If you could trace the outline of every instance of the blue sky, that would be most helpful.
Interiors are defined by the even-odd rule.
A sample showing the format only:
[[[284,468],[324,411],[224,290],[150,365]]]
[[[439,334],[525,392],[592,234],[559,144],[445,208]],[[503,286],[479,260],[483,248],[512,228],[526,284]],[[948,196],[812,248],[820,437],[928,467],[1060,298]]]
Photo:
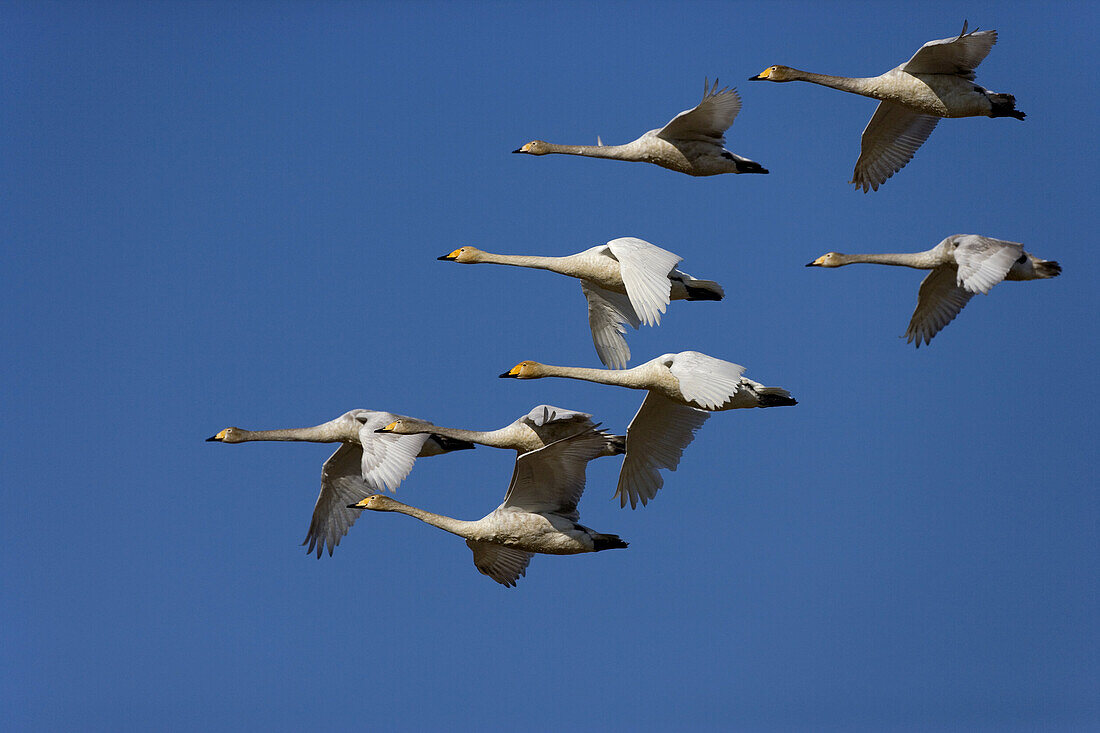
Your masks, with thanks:
[[[3,212],[4,474],[0,706],[17,730],[557,729],[664,730],[1079,730],[1100,724],[1096,363],[1094,232],[1097,11],[1084,2],[1051,9],[1015,3],[684,4],[38,3],[0,5],[0,208]],[[790,389],[799,406],[713,415],[653,504],[632,513],[611,500],[618,460],[592,462],[582,521],[631,541],[629,550],[573,557],[536,557],[516,590],[478,575],[462,540],[402,516],[366,513],[332,556],[316,560],[301,549],[328,445],[203,443],[228,424],[252,429],[314,425],[357,407],[394,411],[457,427],[498,428],[541,402],[587,411],[621,433],[643,395],[565,380],[518,382],[495,377],[522,359],[597,367],[578,285],[551,273],[439,263],[435,258],[465,243],[504,253],[566,254],[632,234],[681,254],[685,271],[724,284],[723,303],[674,303],[660,328],[630,333],[634,362],[690,348],[746,365],[750,378]],[[849,76],[875,75],[905,61],[923,42],[957,33],[963,21],[1001,33],[977,82],[1014,95],[1029,118],[944,120],[909,165],[874,194],[855,193],[848,182],[874,101],[806,84],[755,84],[744,81],[772,63]],[[804,269],[822,252],[919,251],[956,232],[1010,239],[1065,267],[1058,280],[997,285],[919,352],[902,340],[922,274],[900,268]],[[696,179],[646,165],[509,154],[534,137],[562,143],[626,142],[698,102],[705,76],[738,86],[745,103],[727,145],[772,173]],[[484,448],[418,462],[397,498],[452,517],[479,518],[501,501],[514,454]]]

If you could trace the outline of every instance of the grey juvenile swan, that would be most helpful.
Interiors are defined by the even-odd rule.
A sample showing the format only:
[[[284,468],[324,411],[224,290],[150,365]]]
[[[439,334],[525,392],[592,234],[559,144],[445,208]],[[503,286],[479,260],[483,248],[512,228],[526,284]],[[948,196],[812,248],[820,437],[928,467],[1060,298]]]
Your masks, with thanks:
[[[966,21],[958,37],[930,41],[923,45],[909,61],[879,76],[867,78],[849,78],[812,73],[784,66],[772,66],[749,80],[766,80],[776,82],[805,81],[882,100],[862,134],[861,153],[855,165],[852,182],[858,188],[875,190],[898,170],[905,166],[934,129],[940,118],[978,116],[1024,118],[1026,114],[1015,109],[1015,97],[1009,94],[991,92],[974,83],[976,68],[990,51],[997,39],[996,31],[968,31]]]
[[[713,281],[699,280],[676,268],[682,257],[636,237],[622,237],[573,255],[555,257],[493,254],[470,246],[461,247],[437,259],[467,264],[489,263],[547,270],[580,279],[582,290],[588,302],[589,321],[594,344],[602,363],[611,368],[624,368],[629,360],[630,352],[624,337],[626,324],[638,329],[640,324],[657,325],[671,300],[720,300],[725,296],[722,287]]]
[[[922,342],[928,344],[936,333],[952,321],[975,293],[987,294],[992,287],[1003,280],[1030,280],[1056,277],[1062,272],[1058,262],[1039,259],[1024,251],[1022,244],[975,235],[960,235],[948,236],[935,247],[923,252],[895,254],[845,254],[830,252],[805,265],[830,268],[856,263],[873,263],[931,270],[920,285],[917,305],[906,332],[908,343],[915,341],[918,349]]]
[[[304,545],[308,544],[307,553],[315,552],[319,559],[327,543],[329,556],[361,512],[348,508],[348,504],[385,489],[394,490],[409,473],[416,458],[438,455],[456,450],[475,448],[471,442],[430,434],[404,436],[375,434],[378,429],[402,417],[393,413],[356,409],[318,426],[305,428],[253,431],[227,427],[206,440],[227,443],[258,441],[299,441],[319,443],[342,443],[323,465],[320,490]]]
[[[705,81],[703,100],[694,108],[681,112],[662,128],[649,131],[634,141],[623,145],[604,145],[598,140],[597,146],[559,145],[537,140],[531,141],[513,152],[533,155],[564,154],[637,162],[646,162],[693,176],[707,176],[728,173],[769,173],[760,164],[726,150],[724,134],[733,122],[741,108],[741,101],[735,89],[718,89],[717,79],[712,87]]]
[[[503,503],[480,521],[464,521],[436,514],[398,502],[383,495],[372,495],[352,505],[351,510],[364,509],[402,513],[464,538],[472,551],[475,565],[479,571],[501,584],[514,587],[535,553],[563,555],[592,552],[628,547],[617,535],[598,533],[580,524],[577,506],[585,487],[585,473],[587,462],[605,453],[607,435],[590,427],[519,457]]]
[[[744,367],[693,351],[666,354],[631,369],[609,370],[545,365],[534,361],[523,361],[499,377],[525,379],[562,377],[649,391],[627,430],[626,452],[616,491],[622,507],[628,500],[634,509],[639,501],[644,506],[664,484],[658,469],[676,470],[683,451],[712,412],[744,408],[785,406],[798,404],[785,389],[765,386],[743,376]]]

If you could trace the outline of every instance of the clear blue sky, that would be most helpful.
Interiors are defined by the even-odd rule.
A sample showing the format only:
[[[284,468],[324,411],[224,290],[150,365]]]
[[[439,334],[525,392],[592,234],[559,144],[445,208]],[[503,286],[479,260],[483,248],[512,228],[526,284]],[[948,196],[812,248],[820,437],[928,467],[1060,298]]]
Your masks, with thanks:
[[[1010,3],[483,4],[23,2],[0,5],[0,112],[4,382],[0,708],[12,730],[592,729],[615,730],[1079,730],[1100,726],[1100,511],[1096,475],[1096,9],[1085,3],[1050,8]],[[655,502],[632,513],[611,501],[618,460],[594,461],[581,511],[585,524],[630,540],[629,550],[574,557],[536,557],[516,590],[478,575],[462,540],[402,516],[365,513],[332,557],[305,556],[304,538],[328,445],[203,443],[221,427],[304,427],[359,407],[390,410],[460,427],[497,428],[542,402],[589,412],[622,432],[642,394],[562,380],[502,381],[495,376],[522,359],[597,366],[578,284],[548,273],[436,262],[462,243],[500,252],[567,254],[630,234],[680,253],[685,271],[724,284],[724,303],[674,303],[661,327],[629,334],[635,362],[690,348],[746,365],[751,378],[790,389],[799,406],[713,415]],[[874,101],[806,84],[747,83],[771,63],[851,76],[874,75],[903,62],[925,41],[957,34],[963,20],[1001,33],[977,80],[992,90],[1013,93],[1029,118],[944,120],[909,165],[874,194],[855,193],[848,182]],[[822,252],[917,251],[957,232],[1011,239],[1065,268],[1059,280],[997,285],[919,352],[901,340],[922,274],[900,268],[804,269]],[[739,87],[745,106],[728,135],[729,149],[764,164],[772,173],[695,179],[651,166],[509,152],[534,137],[564,143],[625,142],[697,103],[706,76]],[[451,516],[478,519],[501,501],[514,454],[481,449],[419,461],[397,498]]]

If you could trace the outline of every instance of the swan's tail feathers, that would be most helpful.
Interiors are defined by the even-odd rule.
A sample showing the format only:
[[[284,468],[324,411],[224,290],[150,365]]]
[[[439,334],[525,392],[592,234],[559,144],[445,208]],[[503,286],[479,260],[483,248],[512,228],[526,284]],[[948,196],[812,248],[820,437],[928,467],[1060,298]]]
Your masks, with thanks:
[[[759,407],[764,408],[782,406],[792,406],[798,404],[797,400],[791,397],[790,393],[785,389],[773,387],[765,387],[757,390],[759,402]]]
[[[687,300],[695,301],[704,300],[721,301],[724,296],[724,289],[717,283],[712,281],[700,280],[685,278],[684,283],[688,296]]]
[[[1049,261],[1036,258],[1032,262],[1035,273],[1038,278],[1050,278],[1060,276],[1062,269],[1060,265],[1057,261]]]
[[[1022,120],[1026,117],[1026,113],[1016,110],[1015,106],[1016,101],[1013,95],[1001,93],[989,93],[988,98],[992,106],[990,117],[1013,117],[1017,119]]]
[[[625,454],[626,450],[626,436],[618,435],[606,434],[607,440],[605,446],[605,452],[601,455],[607,455],[612,456]]]
[[[739,174],[748,173],[767,174],[770,172],[757,162],[745,159],[735,161],[737,166],[736,173]]]
[[[437,444],[443,452],[447,452],[459,450],[474,449],[475,445],[474,443],[464,440],[443,436],[436,434],[431,434],[430,439]]]
[[[603,550],[627,548],[629,543],[621,539],[618,535],[608,534],[593,534],[592,537],[594,545],[594,551],[598,552]]]

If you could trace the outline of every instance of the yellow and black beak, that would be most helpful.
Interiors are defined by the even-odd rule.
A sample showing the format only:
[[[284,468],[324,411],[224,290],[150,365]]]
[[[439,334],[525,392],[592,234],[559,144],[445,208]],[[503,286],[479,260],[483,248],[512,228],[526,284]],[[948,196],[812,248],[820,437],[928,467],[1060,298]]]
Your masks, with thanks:
[[[223,430],[217,433],[217,434],[206,439],[206,442],[219,442],[224,440],[227,430],[223,429]]]
[[[393,428],[396,423],[391,423],[387,425],[374,431],[376,433],[393,433]]]

